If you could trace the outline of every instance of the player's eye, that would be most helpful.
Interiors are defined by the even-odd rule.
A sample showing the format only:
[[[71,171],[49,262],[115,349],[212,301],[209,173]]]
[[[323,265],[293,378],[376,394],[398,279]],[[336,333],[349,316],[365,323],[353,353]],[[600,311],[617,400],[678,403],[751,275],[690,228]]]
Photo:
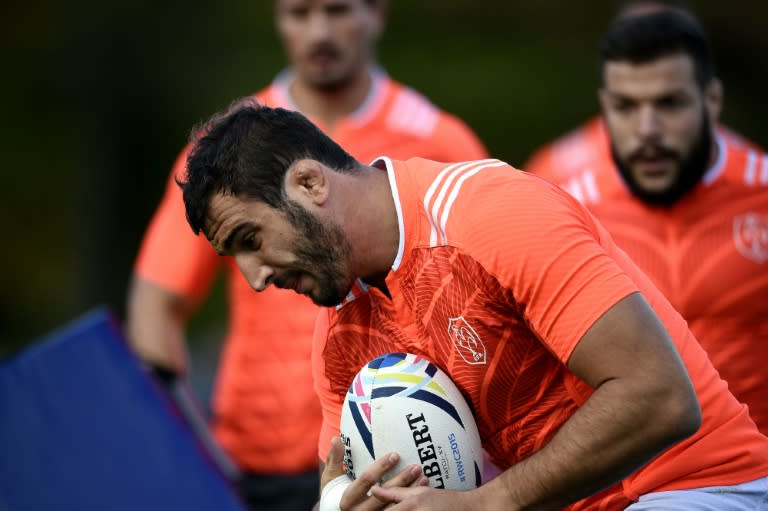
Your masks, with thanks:
[[[258,242],[254,233],[249,233],[242,238],[241,243],[242,248],[246,250],[253,251],[260,249],[260,242]]]
[[[305,18],[310,10],[306,7],[295,7],[288,9],[288,15],[292,18],[300,20]]]
[[[627,113],[631,111],[635,108],[636,104],[631,101],[623,99],[619,99],[614,101],[612,105],[614,110],[623,113]]]
[[[667,110],[678,110],[683,108],[687,106],[688,102],[685,98],[678,96],[668,96],[660,99],[657,103],[660,108]]]
[[[326,7],[326,13],[331,16],[341,16],[345,15],[351,11],[351,6],[346,2],[339,2],[331,4]]]

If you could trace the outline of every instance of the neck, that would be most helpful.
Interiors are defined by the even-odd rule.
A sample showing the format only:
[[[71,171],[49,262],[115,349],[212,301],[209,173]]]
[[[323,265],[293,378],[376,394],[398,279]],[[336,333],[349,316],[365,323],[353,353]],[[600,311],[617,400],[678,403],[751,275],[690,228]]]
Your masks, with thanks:
[[[368,68],[363,68],[347,82],[335,88],[324,89],[316,87],[304,81],[297,75],[289,87],[289,92],[292,100],[299,110],[309,117],[320,120],[328,130],[332,130],[339,120],[351,114],[361,106],[369,93],[372,86],[372,78]]]
[[[366,166],[361,175],[350,176],[345,196],[351,198],[342,213],[347,234],[353,246],[353,269],[357,277],[375,285],[383,284],[384,279],[390,270],[397,254],[400,234],[398,220],[387,172],[381,169]]]
[[[707,165],[707,171],[714,166],[718,159],[720,154],[719,136],[716,131],[713,131],[711,137],[712,142],[711,143],[710,157],[709,161]]]

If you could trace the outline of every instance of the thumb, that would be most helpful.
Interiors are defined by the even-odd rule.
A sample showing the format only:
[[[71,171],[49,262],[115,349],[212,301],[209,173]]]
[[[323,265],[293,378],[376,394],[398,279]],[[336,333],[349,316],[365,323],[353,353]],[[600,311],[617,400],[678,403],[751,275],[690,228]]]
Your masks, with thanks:
[[[339,437],[333,437],[331,441],[331,446],[323,472],[321,479],[321,488],[325,486],[328,482],[345,473],[343,466],[344,448],[342,443]]]

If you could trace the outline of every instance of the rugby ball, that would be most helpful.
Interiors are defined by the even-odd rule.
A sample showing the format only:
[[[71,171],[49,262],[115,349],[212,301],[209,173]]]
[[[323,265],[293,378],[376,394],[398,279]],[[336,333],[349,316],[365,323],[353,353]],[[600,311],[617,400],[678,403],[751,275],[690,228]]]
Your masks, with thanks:
[[[401,460],[382,480],[388,479],[410,464],[419,464],[431,487],[455,490],[470,490],[482,485],[483,455],[479,433],[472,413],[462,394],[445,372],[421,356],[403,353],[388,353],[368,362],[355,376],[346,394],[340,421],[341,439],[344,446],[344,465],[348,476],[353,479],[368,468],[378,456],[397,451]]]

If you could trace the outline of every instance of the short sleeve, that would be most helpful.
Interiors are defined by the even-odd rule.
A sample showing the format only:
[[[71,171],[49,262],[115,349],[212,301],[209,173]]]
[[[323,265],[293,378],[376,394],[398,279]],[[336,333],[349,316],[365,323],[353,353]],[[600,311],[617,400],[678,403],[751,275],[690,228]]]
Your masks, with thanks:
[[[418,154],[430,159],[447,162],[477,160],[487,158],[488,152],[484,145],[475,133],[470,129],[468,125],[454,116],[443,112],[429,142],[437,148],[428,154]]]
[[[506,288],[512,291],[515,303],[510,305],[520,312],[529,326],[548,348],[565,364],[577,343],[590,327],[612,306],[626,296],[638,290],[636,285],[620,266],[611,253],[617,250],[607,233],[578,202],[556,186],[536,177],[514,170],[510,182],[502,178],[488,181],[484,202],[488,206],[475,208],[484,227],[467,230],[465,248]],[[477,202],[477,195],[468,198]]]
[[[554,150],[553,146],[551,143],[537,149],[524,164],[523,169],[524,170],[550,180],[555,179],[552,173],[553,163],[553,159],[552,154]]]

